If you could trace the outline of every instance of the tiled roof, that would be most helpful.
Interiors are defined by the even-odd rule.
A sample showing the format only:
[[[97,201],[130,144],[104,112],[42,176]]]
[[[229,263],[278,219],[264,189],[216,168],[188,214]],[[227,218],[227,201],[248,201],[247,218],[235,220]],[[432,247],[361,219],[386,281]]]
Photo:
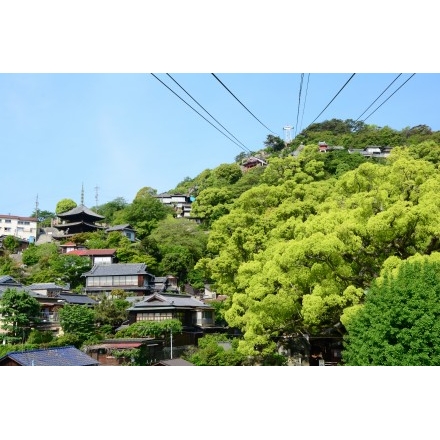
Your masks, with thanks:
[[[4,218],[17,220],[28,221],[36,222],[38,218],[32,217],[10,215],[0,214],[0,218]]]
[[[88,256],[112,256],[116,253],[116,249],[78,249],[76,250],[70,251],[65,254],[67,255]]]
[[[107,276],[130,275],[144,275],[149,273],[146,270],[146,263],[119,263],[117,264],[95,264],[91,270],[83,274],[83,276]]]
[[[61,213],[56,215],[61,218],[80,214],[84,214],[83,213],[96,218],[104,219],[105,217],[98,214],[94,212],[88,208],[83,205],[80,205],[66,212]]]
[[[61,293],[58,298],[65,300],[67,303],[72,304],[80,304],[93,305],[97,304],[97,301],[85,295],[70,293]]]
[[[135,302],[128,310],[150,309],[151,308],[155,309],[164,308],[206,308],[211,309],[211,307],[203,302],[196,299],[188,295],[180,294],[159,294],[155,293],[155,294],[147,296],[141,301]]]
[[[5,284],[9,285],[13,284],[14,286],[17,285],[21,285],[14,278],[9,275],[2,275],[4,276],[0,276],[0,284]]]
[[[95,366],[100,365],[98,361],[87,355],[80,350],[72,346],[67,346],[65,347],[57,347],[45,349],[40,349],[25,351],[10,352],[2,358],[0,360],[0,364],[8,358],[23,366]]]
[[[54,289],[61,290],[65,288],[65,286],[61,286],[54,283],[35,283],[28,286],[27,287],[32,290],[43,290]]]
[[[107,228],[106,231],[109,232],[113,231],[128,230],[126,229],[134,231],[130,224],[124,224],[122,225],[118,225]]]
[[[175,359],[172,359],[162,360],[153,365],[155,366],[193,366],[195,365],[183,359],[179,358]]]

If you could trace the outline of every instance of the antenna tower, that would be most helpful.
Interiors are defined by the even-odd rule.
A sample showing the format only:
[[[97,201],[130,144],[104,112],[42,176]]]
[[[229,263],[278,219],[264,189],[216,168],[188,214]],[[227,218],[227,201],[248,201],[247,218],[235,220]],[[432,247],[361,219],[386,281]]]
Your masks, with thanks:
[[[293,126],[287,125],[283,127],[283,129],[285,133],[285,142],[286,144],[290,143],[292,139],[291,136],[291,131],[293,128]]]
[[[95,186],[95,208],[98,209],[98,193],[99,187],[97,186]]]

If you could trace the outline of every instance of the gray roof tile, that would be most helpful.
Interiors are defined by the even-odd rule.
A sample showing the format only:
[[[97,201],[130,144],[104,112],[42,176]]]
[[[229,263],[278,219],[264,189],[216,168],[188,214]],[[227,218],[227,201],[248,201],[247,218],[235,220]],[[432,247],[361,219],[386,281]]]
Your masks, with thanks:
[[[95,366],[100,365],[98,361],[72,346],[68,346],[64,347],[56,347],[52,348],[23,351],[10,352],[2,358],[0,359],[0,363],[7,358],[8,358],[16,362],[22,366]]]
[[[95,264],[89,272],[83,273],[83,276],[107,276],[130,275],[134,275],[143,274],[152,275],[146,272],[146,263],[118,263],[116,264]]]

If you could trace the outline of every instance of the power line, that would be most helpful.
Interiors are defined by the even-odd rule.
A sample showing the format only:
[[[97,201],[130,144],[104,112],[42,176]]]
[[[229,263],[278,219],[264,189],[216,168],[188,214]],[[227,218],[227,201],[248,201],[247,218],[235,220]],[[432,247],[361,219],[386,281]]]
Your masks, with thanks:
[[[309,126],[315,122],[319,117],[328,107],[334,100],[339,94],[346,86],[356,74],[354,72],[351,76],[341,88],[338,92],[327,105],[321,112],[309,125]]]
[[[367,107],[365,111],[357,118],[355,122],[357,122],[366,112],[386,91],[402,74],[400,73],[385,89],[370,105],[371,106]]]
[[[300,85],[299,89],[298,104],[297,115],[295,129],[295,137],[296,135],[296,129],[298,126],[298,121],[300,109],[301,95],[302,91],[302,87],[304,75],[304,73],[301,73]]]
[[[163,85],[181,100],[200,116],[218,131],[226,137],[232,142],[240,148],[246,152],[242,146],[237,143],[224,133],[217,127],[214,125],[207,119],[189,104],[181,97],[167,85],[155,75],[152,73],[150,74],[154,77]]]
[[[213,73],[210,74],[215,77],[220,84],[240,103],[259,123],[271,132],[276,135],[278,133],[276,133],[270,129],[257,118],[241,101],[233,94],[219,78]]]
[[[213,116],[194,98],[174,79],[171,75],[167,73],[166,75],[179,87],[197,104],[215,121],[224,129],[236,140],[251,154],[251,150],[248,148],[228,130]]]
[[[307,79],[306,91],[305,96],[303,107],[303,111],[302,112],[300,128],[299,132],[301,132],[303,120],[304,113],[306,102],[308,90],[310,75],[310,73],[309,72]],[[296,133],[295,131],[295,135],[296,137]]]
[[[388,98],[384,101],[371,113],[363,120],[364,123],[366,119],[367,119],[373,114],[386,102],[404,85],[416,74],[414,72],[410,77],[395,90]]]

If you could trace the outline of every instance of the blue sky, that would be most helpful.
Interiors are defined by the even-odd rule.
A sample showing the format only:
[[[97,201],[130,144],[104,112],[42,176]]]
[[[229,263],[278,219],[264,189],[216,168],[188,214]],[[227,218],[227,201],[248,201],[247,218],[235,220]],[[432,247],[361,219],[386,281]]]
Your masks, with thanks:
[[[399,74],[319,73],[304,74],[301,86],[301,73],[213,73],[208,73],[163,73],[103,74],[29,73],[19,74],[5,73],[0,75],[0,128],[4,164],[15,164],[2,167],[2,186],[9,182],[8,191],[0,198],[0,214],[29,215],[34,210],[38,196],[39,209],[54,211],[57,201],[68,197],[80,204],[83,185],[85,205],[91,207],[123,196],[130,203],[140,188],[150,186],[161,192],[170,190],[186,177],[194,177],[204,170],[214,168],[223,163],[231,163],[239,153],[261,149],[268,133],[285,138],[283,127],[290,125],[292,137],[315,120],[319,122],[332,118],[365,120],[366,123],[398,129],[423,124],[440,131],[440,120],[437,109],[440,92],[440,74],[403,73],[372,107],[368,108]],[[192,109],[166,87],[170,88],[194,108]],[[204,107],[204,111],[192,98]]]
[[[416,71],[414,76],[365,122],[396,129],[423,124],[440,131],[437,108],[440,91],[440,71],[435,65],[435,48],[429,47],[437,40],[435,14],[427,14],[423,8],[399,12],[399,20],[390,21],[388,15],[395,16],[394,8],[381,2],[379,15],[374,0],[362,12],[363,21],[342,19],[337,7],[347,8],[344,1],[314,3],[310,6],[273,0],[270,6],[254,5],[251,12],[247,3],[225,1],[213,8],[198,0],[160,2],[148,8],[139,0],[95,2],[76,1],[74,8],[54,0],[24,1],[17,3],[11,2],[0,7],[0,37],[4,43],[0,60],[0,140],[3,154],[1,182],[0,214],[28,215],[35,209],[37,198],[39,209],[54,211],[58,200],[69,198],[80,204],[83,186],[85,204],[90,208],[123,196],[130,204],[139,189],[148,185],[160,192],[170,190],[186,177],[195,177],[201,172],[232,161],[243,151],[261,149],[268,134],[285,135],[283,126],[293,126],[292,136],[315,120],[359,118],[400,72],[405,72],[363,116],[367,116]],[[149,73],[152,72],[220,130],[223,135]],[[219,126],[168,76],[167,72],[224,127]],[[212,71],[246,107],[252,115],[218,82]],[[300,102],[301,71],[304,75]],[[352,72],[358,72],[344,87]]]

